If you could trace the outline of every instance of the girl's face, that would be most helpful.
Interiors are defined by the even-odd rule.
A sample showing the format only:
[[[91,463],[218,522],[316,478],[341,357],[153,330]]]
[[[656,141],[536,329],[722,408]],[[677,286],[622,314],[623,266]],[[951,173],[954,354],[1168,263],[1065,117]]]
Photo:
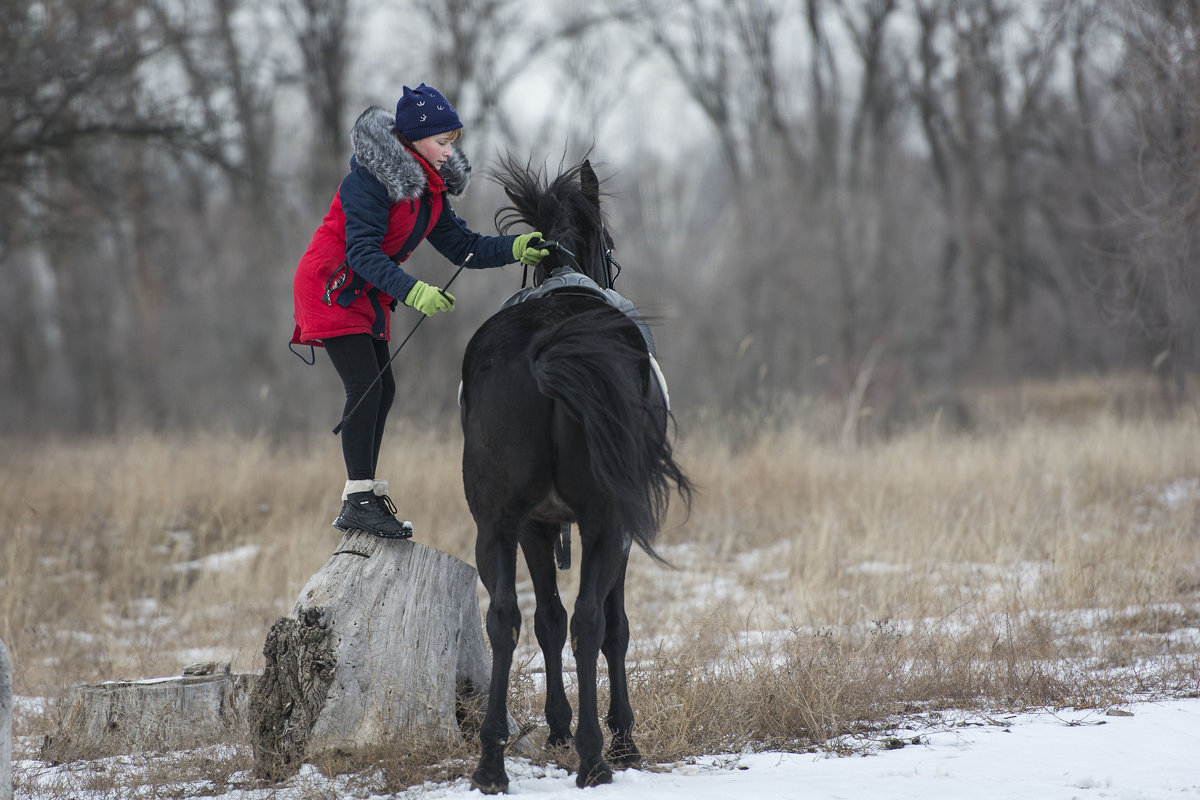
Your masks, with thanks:
[[[457,130],[423,138],[413,142],[413,146],[422,157],[437,169],[452,155],[452,144],[456,137]]]

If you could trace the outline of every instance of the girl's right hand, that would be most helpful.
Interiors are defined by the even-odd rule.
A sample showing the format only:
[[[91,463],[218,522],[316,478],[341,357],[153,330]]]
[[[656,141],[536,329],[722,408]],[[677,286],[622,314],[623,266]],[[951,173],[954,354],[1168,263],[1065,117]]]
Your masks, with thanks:
[[[453,296],[440,288],[418,280],[408,294],[404,301],[405,304],[418,310],[427,316],[443,311],[453,310],[455,300]]]

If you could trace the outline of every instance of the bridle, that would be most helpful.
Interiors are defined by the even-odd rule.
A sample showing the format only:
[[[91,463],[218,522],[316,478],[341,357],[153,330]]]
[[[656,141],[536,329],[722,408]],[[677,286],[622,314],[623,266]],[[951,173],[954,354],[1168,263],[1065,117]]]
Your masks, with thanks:
[[[622,270],[621,265],[612,256],[614,249],[611,238],[608,234],[603,221],[600,222],[600,232],[602,237],[602,241],[607,245],[603,250],[603,257],[607,283],[606,288],[613,289],[616,277],[618,277]]]
[[[622,266],[612,256],[614,249],[612,245],[602,248],[602,255],[606,289],[614,289],[615,279],[621,274]],[[560,242],[556,240],[547,240],[541,243],[541,248],[555,251],[568,262],[568,266],[576,272],[585,274],[579,263],[577,255]],[[599,230],[604,243],[612,242],[602,222]],[[525,265],[523,270],[522,289],[528,285],[528,265]]]

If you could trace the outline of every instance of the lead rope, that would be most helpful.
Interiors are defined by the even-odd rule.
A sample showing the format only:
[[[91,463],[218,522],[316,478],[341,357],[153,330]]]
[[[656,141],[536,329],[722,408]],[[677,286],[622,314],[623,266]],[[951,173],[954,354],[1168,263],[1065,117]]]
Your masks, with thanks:
[[[382,377],[385,371],[389,369],[392,362],[427,317],[423,313],[405,338],[388,359],[355,405],[346,413],[332,430],[333,435],[338,435],[346,423],[357,411],[375,385]],[[473,252],[467,254],[463,262],[439,291],[444,297],[446,294],[445,290],[450,286],[473,257]]]

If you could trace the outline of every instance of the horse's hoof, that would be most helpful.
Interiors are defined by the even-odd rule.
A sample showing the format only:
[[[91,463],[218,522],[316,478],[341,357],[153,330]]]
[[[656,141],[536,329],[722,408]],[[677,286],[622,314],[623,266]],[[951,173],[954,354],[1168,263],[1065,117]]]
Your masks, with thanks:
[[[508,780],[507,775],[503,774],[499,776],[490,776],[483,773],[483,771],[478,771],[471,777],[471,785],[473,789],[478,789],[482,794],[489,795],[499,794],[508,792]]]
[[[641,762],[643,757],[631,738],[623,741],[614,738],[606,754],[606,760],[614,767],[618,769],[627,769]]]
[[[581,788],[593,787],[599,785],[612,783],[613,779],[613,774],[611,769],[605,761],[601,760],[586,770],[581,766],[577,776],[577,786]]]

